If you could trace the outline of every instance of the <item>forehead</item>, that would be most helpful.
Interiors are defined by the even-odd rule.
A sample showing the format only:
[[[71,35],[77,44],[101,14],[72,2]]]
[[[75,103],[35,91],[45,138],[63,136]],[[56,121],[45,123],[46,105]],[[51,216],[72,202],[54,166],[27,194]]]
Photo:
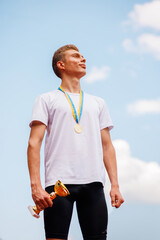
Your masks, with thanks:
[[[80,56],[82,56],[79,51],[72,49],[68,49],[70,50],[65,51],[65,56],[73,56],[71,55],[78,54]]]

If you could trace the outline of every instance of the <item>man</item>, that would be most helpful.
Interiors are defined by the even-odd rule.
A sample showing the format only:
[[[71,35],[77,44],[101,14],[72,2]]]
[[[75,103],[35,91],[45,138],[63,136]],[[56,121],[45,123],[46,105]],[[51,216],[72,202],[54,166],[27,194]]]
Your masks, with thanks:
[[[52,64],[55,74],[62,80],[59,88],[50,92],[42,94],[36,99],[32,114],[30,125],[31,129],[28,147],[28,164],[31,182],[32,196],[38,210],[44,210],[44,222],[46,239],[50,240],[63,239],[67,239],[72,213],[74,201],[76,204],[78,216],[84,240],[105,240],[107,233],[107,224],[108,220],[107,209],[103,188],[105,180],[105,167],[107,171],[112,185],[110,193],[112,206],[118,208],[124,201],[119,190],[115,152],[114,148],[112,144],[109,131],[113,126],[105,101],[101,98],[88,94],[81,89],[80,80],[86,73],[85,59],[80,53],[77,47],[73,45],[66,45],[58,49],[54,54]],[[70,195],[64,198],[60,197],[55,198],[54,203],[50,200],[49,194],[54,190],[54,185],[59,178],[70,192]],[[41,144],[44,137],[45,131],[47,131],[45,142],[45,191],[42,187],[40,177],[40,154]]]

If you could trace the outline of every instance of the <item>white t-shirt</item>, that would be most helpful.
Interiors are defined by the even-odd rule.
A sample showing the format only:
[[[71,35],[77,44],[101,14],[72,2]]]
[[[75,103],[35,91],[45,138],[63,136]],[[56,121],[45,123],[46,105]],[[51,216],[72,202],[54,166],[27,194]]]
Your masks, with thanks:
[[[84,92],[83,108],[80,123],[82,129],[82,133],[76,133],[74,129],[76,123],[73,117],[71,107],[64,93],[58,89],[47,93],[41,94],[36,100],[33,108],[31,120],[29,126],[32,127],[32,121],[36,120],[44,123],[47,127],[47,132],[45,140],[45,147],[44,151],[45,163],[45,187],[55,184],[57,180],[61,180],[65,184],[84,184],[96,181],[105,182],[105,169],[103,159],[103,153],[100,130],[107,127],[111,129],[113,125],[105,102],[102,98],[88,94]],[[80,93],[71,93],[67,92],[70,96],[75,106],[77,113],[78,113]]]

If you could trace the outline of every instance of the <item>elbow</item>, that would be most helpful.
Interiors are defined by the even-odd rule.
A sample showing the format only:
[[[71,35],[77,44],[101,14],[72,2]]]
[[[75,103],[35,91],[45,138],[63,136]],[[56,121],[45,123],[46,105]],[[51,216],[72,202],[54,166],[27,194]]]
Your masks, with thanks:
[[[115,150],[115,149],[112,143],[111,142],[111,147],[113,152],[116,153]]]
[[[103,150],[106,151],[114,151],[115,153],[115,149],[111,141],[103,145]]]
[[[111,141],[110,144],[105,144],[107,145],[103,146],[103,154],[106,155],[116,155],[115,149]]]
[[[41,141],[37,139],[33,138],[30,138],[28,142],[28,150],[31,149],[40,148],[41,144]]]
[[[112,143],[110,145],[110,152],[114,155],[116,155],[116,152],[114,147]]]

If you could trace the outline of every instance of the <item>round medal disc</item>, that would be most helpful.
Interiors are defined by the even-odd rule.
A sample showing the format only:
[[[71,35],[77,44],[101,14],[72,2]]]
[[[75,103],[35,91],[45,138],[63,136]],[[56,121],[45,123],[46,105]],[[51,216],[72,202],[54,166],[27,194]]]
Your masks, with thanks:
[[[82,131],[82,127],[78,124],[76,124],[74,128],[74,129],[77,133],[81,133]]]

